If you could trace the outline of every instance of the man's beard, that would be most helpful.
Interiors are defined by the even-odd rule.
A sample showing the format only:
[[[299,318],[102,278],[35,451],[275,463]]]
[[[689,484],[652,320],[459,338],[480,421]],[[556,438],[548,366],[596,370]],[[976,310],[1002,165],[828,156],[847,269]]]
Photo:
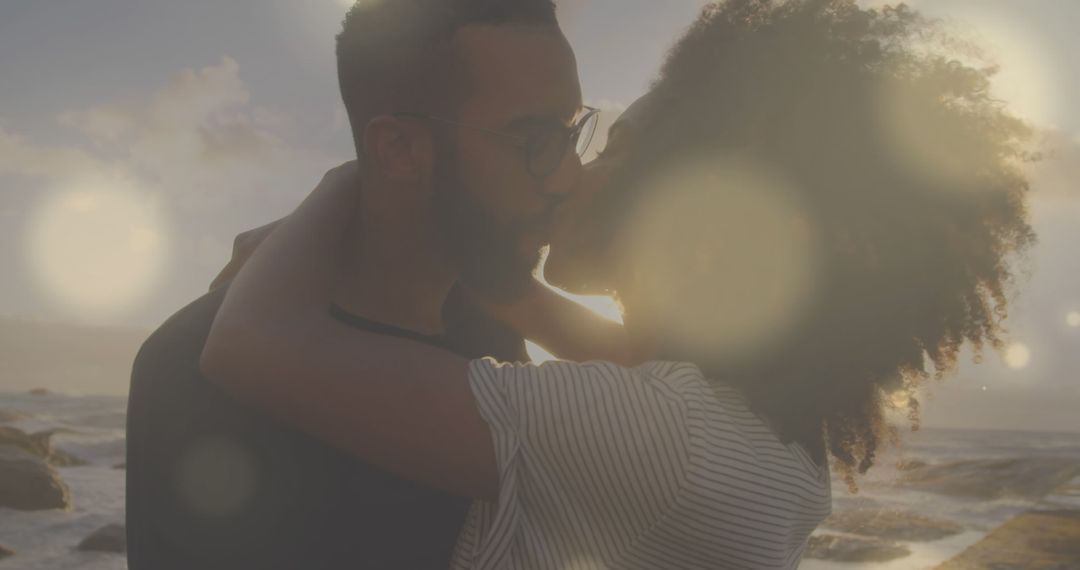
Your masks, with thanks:
[[[458,168],[457,154],[452,144],[441,142],[437,150],[433,205],[433,219],[445,252],[455,263],[460,275],[459,280],[465,286],[495,302],[509,302],[521,298],[531,285],[533,274],[540,258],[540,252],[526,254],[520,251],[521,235],[543,229],[546,217],[524,224],[516,223],[502,224],[482,206],[470,197],[463,187]]]

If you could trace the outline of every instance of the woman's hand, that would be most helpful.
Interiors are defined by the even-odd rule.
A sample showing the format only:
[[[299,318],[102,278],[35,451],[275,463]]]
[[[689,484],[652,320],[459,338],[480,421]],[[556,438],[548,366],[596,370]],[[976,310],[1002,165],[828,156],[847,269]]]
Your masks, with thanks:
[[[354,162],[330,171],[316,190],[265,239],[236,277],[213,324],[201,361],[203,373],[239,400],[270,413],[383,469],[467,496],[494,499],[499,489],[490,429],[478,413],[468,381],[467,360],[429,345],[361,331],[334,320],[328,311],[339,265],[342,238],[356,208],[360,178]]]
[[[641,364],[633,358],[629,340],[623,325],[603,317],[584,306],[558,294],[554,290],[534,279],[525,295],[509,303],[492,301],[476,291],[463,287],[465,293],[474,304],[524,337],[536,343],[553,355],[561,359],[581,362],[593,360],[605,360],[625,366]]]

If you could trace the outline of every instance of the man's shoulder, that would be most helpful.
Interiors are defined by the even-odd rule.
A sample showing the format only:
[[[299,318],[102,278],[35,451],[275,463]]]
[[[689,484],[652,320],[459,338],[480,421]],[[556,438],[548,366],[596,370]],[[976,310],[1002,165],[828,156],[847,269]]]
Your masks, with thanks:
[[[185,306],[171,316],[149,336],[140,349],[135,361],[136,372],[141,367],[164,361],[174,362],[179,358],[189,359],[200,354],[205,343],[216,314],[223,302],[226,290],[222,288],[206,294]]]
[[[205,408],[208,402],[227,400],[224,396],[201,375],[199,361],[216,314],[225,296],[225,290],[215,290],[195,300],[175,313],[151,334],[139,349],[132,366],[129,391],[129,422],[141,413],[150,415],[142,421],[152,423],[161,421],[159,414],[186,414],[197,408]]]

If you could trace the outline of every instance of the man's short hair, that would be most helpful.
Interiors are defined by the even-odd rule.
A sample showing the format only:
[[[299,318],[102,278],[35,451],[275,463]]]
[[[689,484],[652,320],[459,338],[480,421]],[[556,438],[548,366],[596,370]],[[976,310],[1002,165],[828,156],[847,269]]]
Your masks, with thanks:
[[[373,117],[387,112],[427,110],[438,103],[453,105],[455,101],[454,60],[448,45],[455,32],[468,25],[516,25],[558,27],[554,0],[360,0],[350,9],[343,23],[343,29],[337,37],[337,53],[339,84],[351,125],[358,153],[362,153],[364,128]]]

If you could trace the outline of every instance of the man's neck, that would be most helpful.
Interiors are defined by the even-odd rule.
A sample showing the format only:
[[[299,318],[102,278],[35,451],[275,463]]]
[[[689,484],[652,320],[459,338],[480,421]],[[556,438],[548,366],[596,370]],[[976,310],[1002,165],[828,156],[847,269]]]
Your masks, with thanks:
[[[444,330],[442,316],[443,306],[450,291],[457,279],[456,273],[441,254],[423,236],[424,232],[417,230],[416,224],[377,215],[364,215],[361,207],[362,213],[347,233],[343,269],[334,297],[335,303],[348,312],[371,320],[424,334],[441,334]]]

